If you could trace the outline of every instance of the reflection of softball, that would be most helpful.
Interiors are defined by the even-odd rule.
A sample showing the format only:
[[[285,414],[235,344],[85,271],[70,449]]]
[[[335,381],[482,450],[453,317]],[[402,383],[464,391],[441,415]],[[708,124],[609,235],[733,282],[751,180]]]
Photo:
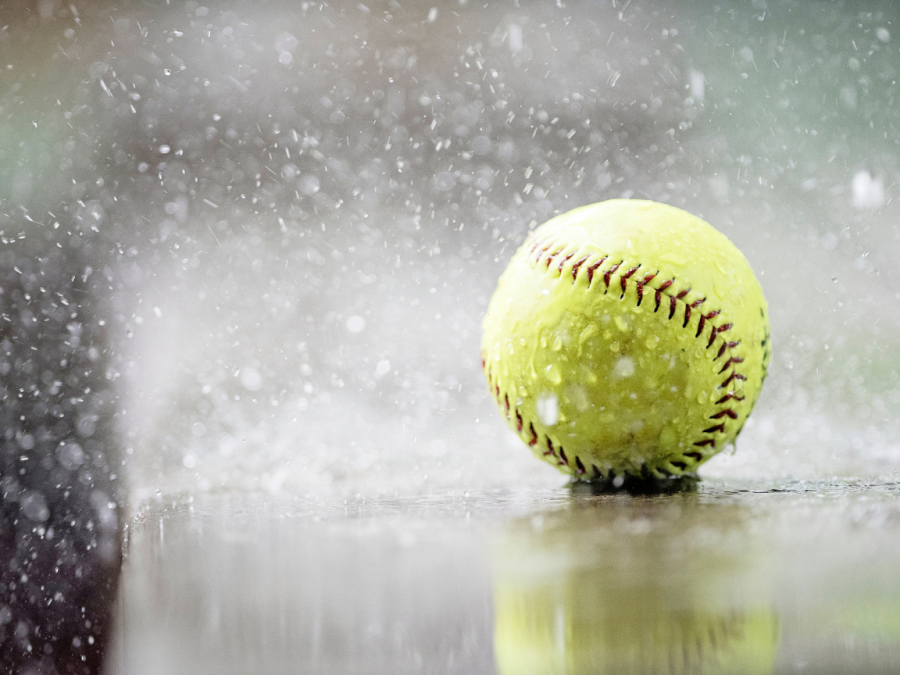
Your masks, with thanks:
[[[501,277],[485,318],[482,357],[491,392],[511,425],[538,457],[583,480],[626,475],[661,477],[691,472],[735,439],[759,395],[770,356],[767,304],[747,260],[728,239],[703,221],[679,209],[649,201],[613,200],[569,211],[534,230]]]
[[[499,675],[727,675],[765,675],[772,672],[780,640],[780,619],[771,604],[765,552],[747,531],[739,510],[730,507],[707,509],[681,501],[646,502],[634,512],[612,503],[544,515],[536,528],[532,519],[515,522],[506,527],[493,546],[495,625],[493,646]],[[730,545],[711,546],[709,541],[719,541]]]

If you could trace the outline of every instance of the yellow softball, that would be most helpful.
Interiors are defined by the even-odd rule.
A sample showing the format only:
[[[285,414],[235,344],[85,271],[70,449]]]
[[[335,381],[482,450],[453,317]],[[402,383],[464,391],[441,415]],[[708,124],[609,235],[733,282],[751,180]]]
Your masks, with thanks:
[[[489,387],[510,425],[539,458],[584,481],[628,476],[661,477],[691,473],[736,438],[759,396],[771,354],[767,302],[747,260],[727,238],[704,221],[680,209],[651,201],[612,200],[571,210],[534,230],[510,261],[491,300],[483,325],[482,360]]]

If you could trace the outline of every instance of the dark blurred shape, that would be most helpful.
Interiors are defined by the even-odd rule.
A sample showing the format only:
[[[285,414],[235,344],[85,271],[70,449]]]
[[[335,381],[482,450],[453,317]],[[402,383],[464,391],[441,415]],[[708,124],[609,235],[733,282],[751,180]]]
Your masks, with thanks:
[[[50,226],[26,236],[3,232],[0,249],[0,673],[98,673],[110,631],[110,618],[121,562],[120,520],[121,500],[117,470],[119,452],[113,429],[114,405],[110,352],[104,340],[107,327],[100,299],[110,284],[99,269],[90,243],[79,232]],[[78,246],[55,247],[63,236],[79,239]]]
[[[690,493],[696,492],[701,479],[695,475],[688,474],[661,479],[653,477],[616,476],[589,482],[579,481],[571,483],[570,488],[573,495],[606,495],[624,493],[636,496],[646,495]]]

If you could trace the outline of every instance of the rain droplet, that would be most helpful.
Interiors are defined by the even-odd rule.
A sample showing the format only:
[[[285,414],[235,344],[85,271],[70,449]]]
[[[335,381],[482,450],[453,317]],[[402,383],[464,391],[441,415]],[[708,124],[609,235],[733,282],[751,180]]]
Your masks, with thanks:
[[[48,519],[50,514],[45,497],[42,493],[35,491],[29,491],[24,494],[20,503],[21,509],[25,516],[33,521],[39,522],[43,522]]]
[[[85,455],[80,445],[76,443],[68,443],[57,449],[57,457],[60,463],[65,468],[69,470],[74,470],[83,464],[85,460]]]
[[[244,388],[250,391],[256,391],[260,389],[262,385],[262,376],[256,368],[250,367],[243,367],[240,372],[240,381]]]
[[[558,365],[554,364],[549,364],[545,369],[545,373],[546,377],[551,383],[556,384],[560,384],[562,380],[561,370]]]
[[[630,356],[623,356],[618,358],[615,364],[613,371],[614,377],[621,379],[629,377],[633,375],[635,371],[635,362]]]
[[[353,333],[358,333],[362,332],[365,328],[366,324],[365,319],[357,315],[353,315],[347,318],[346,325],[347,330]]]

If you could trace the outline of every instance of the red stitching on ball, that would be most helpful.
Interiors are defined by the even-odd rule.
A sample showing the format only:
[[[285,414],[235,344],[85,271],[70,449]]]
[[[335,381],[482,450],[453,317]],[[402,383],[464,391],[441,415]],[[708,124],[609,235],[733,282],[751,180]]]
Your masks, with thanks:
[[[716,405],[720,405],[732,399],[739,401],[744,401],[746,397],[737,395],[732,391],[727,393],[727,394],[717,401],[716,400]]]
[[[732,349],[740,345],[741,341],[739,339],[738,341],[728,342],[724,345],[727,349]],[[716,360],[720,355],[721,357],[721,353],[717,355]]]
[[[716,317],[721,313],[721,310],[715,310],[706,314],[702,314],[698,323],[698,329],[695,337],[699,337],[703,330],[706,321]],[[705,301],[705,297],[704,299],[695,304],[696,305]]]
[[[578,269],[591,257],[588,255],[575,262],[572,267],[572,274],[573,282],[577,277]]]
[[[575,252],[573,250],[573,252],[567,255],[560,263],[558,267],[558,271],[561,273],[565,264],[569,260],[573,257]]]
[[[521,433],[523,429],[523,419],[520,413],[517,408],[515,415],[517,423],[517,431]]]
[[[727,416],[732,419],[738,419],[738,414],[732,409],[728,408],[717,413],[711,416],[710,415],[710,419],[720,419],[725,416]]]
[[[734,380],[746,381],[747,379],[745,375],[732,371],[728,378],[719,386],[720,389],[725,387],[729,384]]]
[[[731,357],[723,366],[719,373],[720,374],[724,373],[727,368],[731,365],[735,363],[743,363],[744,360],[743,357]]]
[[[532,437],[529,441],[529,446],[533,447],[537,444],[538,440],[537,434],[534,427],[533,423],[529,423],[529,429]]]
[[[703,433],[710,433],[723,432],[724,434],[725,428],[725,424],[721,423],[717,425],[704,430]]]
[[[576,456],[575,460],[576,466],[576,475],[582,475],[586,473],[585,467],[581,461],[580,457]]]
[[[610,278],[613,273],[620,267],[622,263],[621,262],[614,265],[606,271],[603,276],[605,284],[608,290],[610,284]]]
[[[727,323],[717,327],[713,327],[713,330],[711,332],[710,340],[707,346],[707,349],[711,347],[714,342],[716,337],[721,333],[729,330],[733,327],[733,323]]]
[[[592,284],[594,272],[609,258],[605,256],[599,260],[591,265],[587,268],[588,284],[589,288]]]
[[[546,262],[546,268],[549,270],[550,265],[553,260],[557,255],[563,251],[565,247],[562,247],[557,250],[553,253],[548,256]]]
[[[627,280],[639,269],[640,265],[637,265],[629,270],[624,274],[620,277],[620,281],[622,290],[622,296],[623,298],[626,291]]]
[[[552,244],[548,243],[542,248],[537,251],[537,255],[535,257],[535,264],[538,264],[541,258],[544,254],[548,251]],[[533,253],[537,249],[541,242],[538,242],[533,250]]]
[[[704,439],[704,440],[693,443],[694,446],[700,447],[704,447],[709,446],[715,449],[716,444],[714,439]]]
[[[542,454],[545,456],[551,455],[555,457],[555,451],[551,439],[548,437],[546,437],[547,447],[549,449]]]
[[[654,311],[658,311],[660,307],[661,303],[661,299],[663,292],[667,289],[674,283],[674,279],[672,280],[668,280],[663,282],[656,290],[655,296],[656,304]]]

